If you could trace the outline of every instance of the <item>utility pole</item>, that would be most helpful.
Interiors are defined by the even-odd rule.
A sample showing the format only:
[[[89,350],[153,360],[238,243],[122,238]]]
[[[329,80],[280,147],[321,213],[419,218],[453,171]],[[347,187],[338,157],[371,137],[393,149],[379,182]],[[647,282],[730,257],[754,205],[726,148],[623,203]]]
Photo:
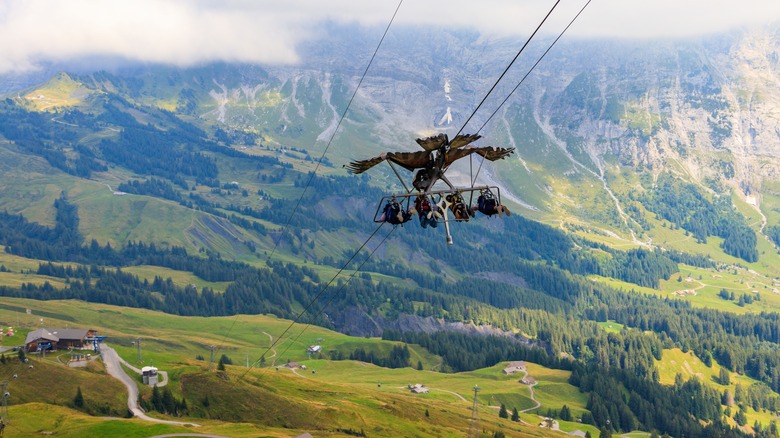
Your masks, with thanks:
[[[208,347],[210,350],[210,359],[209,370],[210,372],[213,368],[214,358],[214,353],[216,346],[212,345]]]
[[[4,425],[1,427],[10,423],[8,412],[8,407],[7,400],[10,395],[7,390],[9,384],[8,380],[0,382],[2,400],[2,404],[0,408],[0,419]]]
[[[249,354],[247,351],[246,356],[246,368],[249,368]]]
[[[469,431],[468,438],[479,438],[481,435],[479,424],[478,407],[478,400],[477,395],[480,389],[477,385],[473,388],[474,394],[472,409],[472,414]]]

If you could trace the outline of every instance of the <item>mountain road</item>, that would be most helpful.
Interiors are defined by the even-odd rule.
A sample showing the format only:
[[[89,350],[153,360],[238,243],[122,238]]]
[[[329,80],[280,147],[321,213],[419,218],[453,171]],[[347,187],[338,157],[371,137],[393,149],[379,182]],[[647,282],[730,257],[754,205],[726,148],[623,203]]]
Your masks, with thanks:
[[[125,385],[128,390],[128,409],[138,418],[146,421],[167,424],[183,426],[198,426],[200,425],[188,422],[183,422],[164,420],[154,418],[147,416],[139,406],[137,402],[139,393],[136,381],[132,378],[122,369],[121,364],[122,360],[118,355],[115,350],[103,344],[101,350],[107,373],[117,379]]]

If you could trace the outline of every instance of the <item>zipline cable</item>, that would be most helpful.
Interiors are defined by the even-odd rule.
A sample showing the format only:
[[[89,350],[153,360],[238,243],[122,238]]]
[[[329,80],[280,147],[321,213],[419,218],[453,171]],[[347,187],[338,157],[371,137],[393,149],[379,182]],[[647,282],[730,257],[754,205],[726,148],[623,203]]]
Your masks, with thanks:
[[[366,76],[368,71],[374,60],[404,0],[400,0],[373,54],[362,75],[360,80],[338,122],[323,152],[316,165],[315,169],[311,172],[308,180],[296,204],[281,230],[278,237],[274,242],[274,246],[270,254],[266,260],[270,260],[273,256],[278,247],[285,232],[289,226],[293,217],[296,213],[307,191],[338,131],[356,95]],[[227,338],[232,331],[237,321],[238,313],[232,323],[220,346],[224,345]]]
[[[376,234],[384,224],[383,221],[371,234],[337,272],[333,277],[317,294],[298,315],[265,351],[252,365],[247,371],[242,374],[239,380],[243,379],[248,372],[253,368],[255,364],[259,362],[279,341],[300,319],[309,309],[323,294],[337,277],[341,274],[352,261]]]
[[[360,264],[341,287],[331,295],[330,299],[323,305],[319,313],[315,317],[324,312],[327,307],[352,280],[355,276],[362,268],[363,266],[384,243],[397,227],[393,227],[369,254]],[[312,324],[309,322],[293,340],[289,344],[279,356],[282,357],[289,349]]]
[[[334,281],[352,261],[381,228],[383,224],[380,224],[377,228],[323,288],[299,314],[283,332],[247,370],[241,376],[239,380],[243,379],[246,375],[284,336],[300,319],[322,295]],[[286,224],[283,230],[284,231],[298,208],[304,195],[323,159],[355,96],[367,73],[368,69],[373,61],[400,7],[403,0],[401,0],[392,18],[359,83],[339,121],[314,171],[311,175],[304,190]],[[553,6],[493,85],[455,136],[459,135],[480,108],[536,34],[561,1],[557,0]],[[519,86],[557,42],[584,10],[592,0],[588,0],[586,4],[559,35],[513,90],[507,96],[499,107],[504,104]],[[384,242],[392,232],[392,229],[349,278],[339,291],[345,287],[373,254]],[[286,353],[290,347],[306,330],[312,324],[308,324],[292,341],[282,354]],[[328,302],[323,306],[323,310],[338,295],[334,294]],[[477,132],[481,131],[486,126],[487,120]],[[269,259],[278,246],[279,239],[276,244]],[[497,108],[488,121],[498,112]],[[481,163],[478,172],[481,168]]]
[[[455,136],[461,134],[469,122],[484,103],[497,86],[498,84],[512,66],[539,30],[562,0],[557,0],[553,6],[524,44],[490,89],[460,129]]]
[[[475,133],[477,134],[482,131],[489,122],[497,113],[525,80],[534,70],[536,67],[544,58],[558,41],[577,19],[586,8],[590,4],[592,0],[588,0],[576,15],[560,33],[528,71],[521,79],[516,86],[512,89],[501,103],[491,115],[486,120],[482,125]],[[474,186],[485,159],[483,156],[476,174],[471,181],[472,189]]]
[[[544,58],[558,41],[577,19],[585,9],[591,2],[593,0],[588,0],[586,3],[550,45],[518,83],[490,116],[476,132],[477,133],[481,132],[487,124],[497,113],[513,94]]]
[[[338,130],[342,123],[351,105],[366,76],[368,71],[374,60],[404,0],[400,0],[397,7],[380,40],[360,80],[340,118],[322,154],[315,167],[314,171],[310,172],[309,178],[295,206],[290,214],[275,243],[271,253],[267,259],[270,260],[278,247],[284,233],[287,229],[293,217],[296,213],[304,197],[306,192],[309,187],[332,143]]]

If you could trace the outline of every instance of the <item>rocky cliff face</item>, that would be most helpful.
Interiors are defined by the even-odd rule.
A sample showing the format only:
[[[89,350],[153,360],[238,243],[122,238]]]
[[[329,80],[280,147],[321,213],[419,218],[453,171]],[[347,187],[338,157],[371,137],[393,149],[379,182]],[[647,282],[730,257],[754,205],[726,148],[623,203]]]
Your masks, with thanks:
[[[763,30],[699,42],[612,48],[604,48],[611,53],[595,57],[589,69],[582,69],[557,93],[549,98],[539,111],[548,114],[555,126],[555,133],[563,138],[578,138],[596,160],[612,154],[625,164],[634,166],[643,165],[656,170],[666,168],[672,161],[681,164],[694,179],[716,178],[731,182],[748,192],[760,186],[761,179],[777,177],[778,167],[776,158],[780,152],[780,120],[777,116],[780,108],[778,57],[780,42],[777,31]]]
[[[626,43],[595,41],[565,41],[556,47],[490,121],[489,116],[550,42],[541,40],[532,45],[471,120],[465,131],[475,131],[485,124],[481,133],[490,141],[520,145],[531,141],[548,146],[522,152],[523,164],[543,163],[550,145],[556,146],[572,161],[574,170],[602,177],[605,160],[615,159],[623,165],[658,172],[673,163],[692,179],[712,185],[715,180],[737,187],[746,195],[759,188],[763,179],[778,177],[780,144],[780,39],[777,29],[760,29],[694,41]],[[378,146],[367,154],[387,148],[413,148],[410,139],[441,130],[453,134],[462,126],[523,41],[485,41],[474,35],[400,27],[384,44],[354,100],[342,130],[371,132],[370,144]],[[367,63],[378,37],[367,31],[340,32],[334,28],[330,41],[304,48],[306,63],[300,67],[268,69],[271,79],[245,77],[231,88],[218,79],[206,85],[217,110],[205,115],[239,129],[251,128],[259,119],[270,125],[281,119],[287,130],[301,125],[315,130],[312,140],[323,142],[329,139]],[[279,106],[256,104],[269,91],[279,91]]]

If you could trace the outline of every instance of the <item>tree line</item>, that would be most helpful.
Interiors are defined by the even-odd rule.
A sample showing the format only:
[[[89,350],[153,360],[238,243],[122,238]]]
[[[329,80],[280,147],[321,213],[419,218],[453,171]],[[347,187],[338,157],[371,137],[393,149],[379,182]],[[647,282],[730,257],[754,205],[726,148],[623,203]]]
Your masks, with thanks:
[[[704,243],[710,235],[724,238],[721,246],[724,252],[749,262],[758,261],[757,239],[756,234],[747,224],[744,217],[736,211],[730,197],[717,197],[712,201],[695,185],[685,182],[666,172],[661,174],[652,188],[640,197],[643,204],[660,218],[664,219],[691,234],[700,242]]]

